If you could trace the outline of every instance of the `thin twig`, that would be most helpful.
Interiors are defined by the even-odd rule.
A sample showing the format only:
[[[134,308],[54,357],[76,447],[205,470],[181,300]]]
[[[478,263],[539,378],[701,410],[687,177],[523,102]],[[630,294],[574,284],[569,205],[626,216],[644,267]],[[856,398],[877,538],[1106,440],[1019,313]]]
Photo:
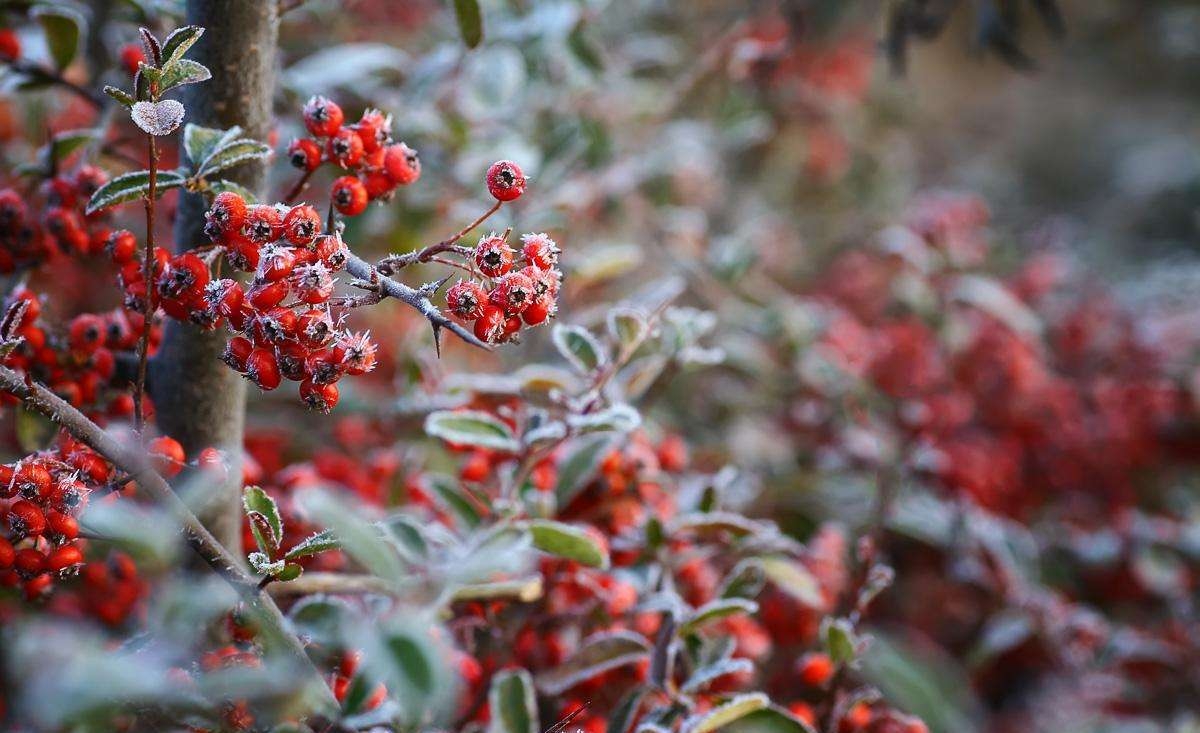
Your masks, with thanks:
[[[104,99],[94,92],[66,79],[61,73],[42,66],[23,61],[15,61],[8,64],[9,68],[14,72],[26,76],[31,79],[62,87],[70,91],[98,109],[104,107]]]
[[[290,204],[299,196],[315,171],[315,169],[311,169],[305,171],[283,198],[283,203]]]
[[[471,254],[469,248],[458,247],[458,241],[474,230],[499,210],[504,205],[502,201],[497,200],[494,205],[472,222],[451,236],[435,244],[420,250],[400,255],[391,255],[380,261],[378,268],[382,274],[389,275],[400,269],[417,262],[423,263],[434,261],[435,255],[452,251],[464,256]]]
[[[157,169],[158,155],[155,135],[148,134],[149,167],[148,176],[149,188],[145,202],[146,220],[146,242],[144,251],[143,274],[145,286],[145,304],[142,331],[139,343],[137,380],[134,397],[135,419],[135,429],[140,435],[144,426],[144,409],[143,404],[146,378],[150,333],[154,311],[154,285],[153,280],[155,200],[157,189]]]

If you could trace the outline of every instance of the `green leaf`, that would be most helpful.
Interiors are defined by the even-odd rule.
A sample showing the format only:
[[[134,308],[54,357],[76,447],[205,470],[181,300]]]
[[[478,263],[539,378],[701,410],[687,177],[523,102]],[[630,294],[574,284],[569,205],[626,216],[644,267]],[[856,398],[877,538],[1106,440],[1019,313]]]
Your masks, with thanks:
[[[24,453],[32,453],[46,449],[58,434],[58,425],[40,413],[19,405],[15,414],[15,431],[18,444]]]
[[[558,476],[555,492],[558,506],[565,507],[577,496],[596,475],[602,462],[616,444],[616,438],[607,434],[599,434],[575,440],[572,446],[560,460],[558,466]]]
[[[248,554],[247,559],[252,569],[257,573],[265,577],[274,577],[283,571],[286,565],[285,560],[271,561],[266,553],[256,551]]]
[[[623,351],[633,348],[638,343],[644,339],[649,326],[645,318],[640,312],[630,308],[615,308],[607,314],[607,326],[610,335]]]
[[[482,15],[478,0],[454,0],[454,8],[457,22],[462,39],[467,47],[474,48],[479,45],[483,37],[483,28]]]
[[[229,180],[219,179],[219,180],[208,182],[207,193],[214,196],[227,191],[236,193],[249,204],[256,203],[258,199],[251,190],[240,184]]]
[[[814,728],[774,704],[766,708],[752,712],[727,725],[722,729],[726,733],[814,733]]]
[[[481,600],[503,598],[512,598],[524,603],[529,603],[540,599],[544,592],[544,582],[540,574],[519,579],[470,584],[461,586],[454,591],[453,596],[455,601],[468,600]]]
[[[51,140],[49,147],[50,154],[54,160],[62,161],[72,153],[98,138],[101,134],[99,130],[89,128],[63,131],[55,134]]]
[[[636,718],[642,702],[646,695],[647,690],[641,686],[632,690],[622,698],[612,710],[607,719],[606,733],[627,733],[631,725]]]
[[[381,629],[375,624],[365,624],[354,630],[353,644],[364,652],[364,672],[385,683],[393,697],[399,702],[402,716],[408,727],[415,728],[418,721],[436,718],[457,699],[456,679],[449,666],[449,654],[445,646],[446,632],[436,621],[421,614],[407,614],[405,618],[391,620]]]
[[[91,214],[118,204],[146,198],[149,193],[149,171],[136,171],[116,177],[100,187],[93,195],[87,206],[86,214]],[[187,179],[177,171],[168,170],[157,172],[156,191],[159,196],[171,189],[182,187]]]
[[[748,518],[742,515],[730,512],[692,512],[675,517],[670,523],[671,533],[690,531],[700,533],[725,532],[739,537],[764,534],[769,531],[769,525]]]
[[[324,525],[339,542],[342,549],[369,572],[388,582],[397,583],[404,573],[404,566],[396,548],[387,541],[379,527],[354,513],[347,506],[345,500],[331,493],[317,489],[310,489],[297,496],[301,505],[319,523]]]
[[[785,557],[765,557],[758,560],[768,579],[781,590],[810,608],[821,608],[824,604],[824,599],[821,593],[819,582],[808,569],[798,562]]]
[[[754,598],[760,593],[766,581],[766,574],[760,562],[755,558],[739,561],[724,579],[719,595],[724,598]]]
[[[603,71],[604,59],[601,51],[597,44],[588,36],[585,30],[585,22],[581,20],[572,29],[567,38],[567,45],[572,54],[590,71],[597,74]]]
[[[133,104],[137,101],[132,95],[118,88],[109,85],[103,86],[103,92],[127,108],[131,108]]]
[[[542,673],[537,678],[537,687],[549,695],[559,695],[580,683],[612,669],[642,660],[649,656],[651,647],[641,635],[627,631],[618,631],[597,634],[585,639],[577,651],[560,666]]]
[[[758,604],[749,600],[738,598],[715,599],[697,609],[681,623],[677,632],[681,636],[692,633],[709,624],[735,615],[756,613],[758,609]]]
[[[163,66],[160,82],[159,93],[162,94],[180,86],[208,81],[212,78],[211,71],[205,66],[195,61],[187,59],[182,59]]]
[[[276,580],[280,582],[288,582],[297,579],[303,572],[303,567],[297,563],[287,562],[282,570],[276,574]]]
[[[537,733],[540,728],[538,718],[532,680],[526,669],[511,669],[502,671],[493,677],[489,691],[488,700],[491,717],[488,728],[489,733]]]
[[[426,433],[452,444],[478,447],[515,453],[519,448],[519,442],[509,426],[494,416],[482,411],[465,410],[463,411],[438,411],[427,416],[424,425]]]
[[[249,486],[243,490],[243,505],[245,513],[251,521],[251,529],[259,549],[272,558],[279,549],[279,544],[283,536],[283,524],[276,502],[261,487]],[[256,515],[262,518],[262,521],[256,520]]]
[[[471,500],[457,480],[448,476],[437,474],[427,476],[428,486],[443,505],[457,517],[464,527],[471,528],[477,527],[481,521],[481,517],[475,503]]]
[[[230,142],[223,143],[202,162],[196,175],[202,178],[250,160],[261,160],[270,156],[271,148],[265,144],[251,139],[242,139]]]
[[[40,5],[34,8],[32,13],[44,30],[47,46],[52,60],[56,68],[61,71],[71,64],[77,53],[85,21],[78,13],[68,7]]]
[[[556,324],[552,331],[552,340],[557,349],[572,366],[584,375],[591,373],[606,363],[606,358],[601,346],[593,334],[581,327],[572,325]]]
[[[754,712],[768,708],[769,700],[764,693],[751,693],[737,696],[728,702],[714,708],[707,712],[690,718],[684,721],[682,730],[686,733],[709,733],[732,723]]]
[[[977,722],[982,714],[980,702],[973,695],[970,686],[961,683],[971,675],[956,660],[924,643],[909,644],[897,638],[891,638],[875,630],[873,634],[871,651],[862,657],[863,675],[868,682],[878,687],[891,704],[921,718],[937,733],[973,733],[981,729]]]
[[[329,529],[312,534],[288,550],[284,557],[289,560],[293,560],[340,548],[340,544]]]
[[[609,558],[606,550],[584,530],[578,527],[551,520],[533,520],[529,525],[534,547],[544,552],[560,557],[576,561],[591,567],[605,568],[609,567]]]
[[[166,37],[161,49],[164,67],[180,60],[184,55],[199,39],[205,31],[203,27],[191,25],[178,28]]]
[[[753,673],[754,665],[750,660],[742,658],[733,658],[731,659],[723,659],[696,669],[680,688],[683,693],[694,694],[703,690],[719,678],[733,674]]]
[[[842,665],[850,663],[856,658],[859,645],[859,639],[852,624],[848,619],[842,618],[833,619],[828,617],[822,621],[821,635],[825,647],[831,659],[837,664]]]
[[[292,606],[288,613],[289,624],[297,635],[318,644],[331,646],[340,645],[345,637],[344,631],[356,621],[354,612],[346,601],[330,596],[310,596],[302,599]]]
[[[581,434],[601,432],[629,433],[641,426],[641,416],[637,410],[628,404],[619,403],[597,412],[581,415],[570,415],[567,419],[568,424],[575,434]]]
[[[183,140],[188,159],[196,168],[214,152],[225,139],[236,139],[242,132],[241,127],[235,126],[227,130],[205,127],[188,122],[184,127]]]

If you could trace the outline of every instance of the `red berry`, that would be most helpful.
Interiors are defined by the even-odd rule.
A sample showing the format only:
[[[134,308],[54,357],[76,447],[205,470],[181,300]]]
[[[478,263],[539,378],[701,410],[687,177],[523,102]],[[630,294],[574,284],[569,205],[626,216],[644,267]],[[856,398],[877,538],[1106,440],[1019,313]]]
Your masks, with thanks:
[[[381,148],[390,138],[392,121],[390,116],[374,109],[367,109],[355,127],[355,131],[361,139],[364,152],[371,153]]]
[[[67,570],[83,563],[83,555],[79,548],[73,545],[65,545],[52,551],[46,559],[44,567],[45,570],[52,573],[61,573]]]
[[[245,373],[261,390],[268,391],[275,389],[280,385],[282,378],[274,352],[269,349],[260,347],[252,350],[245,360]]]
[[[53,479],[47,468],[39,463],[30,461],[22,463],[16,470],[12,480],[12,485],[20,496],[30,500],[36,500],[47,496],[53,484]]]
[[[829,656],[823,653],[810,653],[801,658],[797,664],[797,675],[804,684],[811,687],[823,687],[832,677],[834,670],[833,663]]]
[[[369,333],[358,333],[344,332],[338,336],[334,352],[337,359],[346,372],[352,375],[360,375],[371,371],[375,368],[377,348],[370,338]]]
[[[318,384],[306,379],[300,386],[300,395],[302,399],[309,408],[322,413],[328,414],[337,404],[339,397],[339,391],[337,385],[332,383],[326,384]]]
[[[336,133],[341,127],[344,120],[344,114],[340,107],[335,103],[322,96],[313,96],[306,104],[303,109],[303,115],[306,127],[311,134],[318,137],[327,137]]]
[[[205,233],[214,241],[219,241],[230,235],[241,231],[246,222],[248,208],[244,199],[235,192],[226,191],[217,194],[206,215]]]
[[[557,264],[560,251],[554,240],[544,233],[530,233],[522,236],[522,255],[528,263],[542,269],[551,269]]]
[[[345,216],[357,216],[365,210],[369,201],[369,197],[366,188],[358,178],[353,176],[344,176],[334,181],[331,191],[331,198],[336,209]]]
[[[15,31],[8,28],[0,29],[0,61],[10,62],[19,59],[21,54],[21,42]]]
[[[0,536],[0,570],[5,570],[12,567],[15,560],[16,553],[10,541],[6,538]]]
[[[242,230],[249,239],[255,243],[262,244],[277,241],[283,234],[283,216],[279,209],[273,206],[263,205],[254,205],[249,207],[247,212]]]
[[[246,362],[247,358],[254,349],[252,342],[248,339],[242,336],[238,336],[231,339],[227,344],[221,359],[233,369],[239,372],[246,372]]]
[[[548,295],[544,295],[536,300],[528,307],[523,311],[521,315],[526,324],[533,326],[540,325],[555,314],[557,310],[557,303],[554,298]]]
[[[497,277],[506,273],[511,269],[514,253],[502,236],[493,233],[481,238],[474,251],[475,263],[482,273],[490,277]]]
[[[308,171],[316,170],[320,166],[322,158],[322,151],[320,145],[314,140],[307,138],[300,138],[292,141],[287,151],[288,158],[291,165],[301,170]]]
[[[46,556],[41,552],[32,548],[26,548],[17,552],[14,561],[14,566],[18,572],[27,577],[32,577],[42,572],[45,566]]]
[[[9,507],[8,522],[11,531],[18,537],[34,537],[42,535],[46,529],[46,520],[44,514],[40,508],[32,502],[25,499],[19,499]]]
[[[297,246],[306,247],[313,243],[322,228],[322,220],[320,214],[310,205],[301,205],[291,209],[284,218],[283,223],[284,235],[289,242]]]
[[[512,161],[502,160],[494,163],[490,166],[486,174],[486,184],[491,195],[500,201],[511,201],[520,197],[525,189],[527,179],[519,165]]]
[[[487,291],[477,283],[470,281],[460,280],[447,291],[446,301],[447,306],[452,314],[465,321],[474,321],[482,315],[488,299]]]
[[[86,354],[92,353],[102,345],[105,335],[105,326],[104,321],[100,316],[85,313],[74,318],[70,325],[68,338],[71,349],[77,353]]]
[[[326,147],[326,153],[329,159],[344,168],[351,168],[358,164],[362,157],[364,152],[362,140],[354,130],[347,128],[343,128],[329,138]]]
[[[410,185],[420,178],[421,166],[417,151],[402,142],[386,146],[383,162],[383,171],[395,185]]]
[[[157,471],[163,476],[169,478],[176,476],[181,472],[186,457],[183,449],[179,442],[168,436],[160,436],[151,441],[147,449],[154,460],[154,465]]]
[[[534,281],[521,272],[511,272],[499,279],[489,294],[489,300],[492,304],[502,307],[509,314],[520,314],[535,301]]]
[[[506,323],[506,316],[503,309],[489,304],[474,323],[474,334],[481,341],[488,343],[498,343],[504,335]]]
[[[121,65],[130,76],[135,75],[139,69],[139,64],[144,63],[146,59],[144,52],[140,44],[131,43],[123,45],[120,49],[118,53]]]

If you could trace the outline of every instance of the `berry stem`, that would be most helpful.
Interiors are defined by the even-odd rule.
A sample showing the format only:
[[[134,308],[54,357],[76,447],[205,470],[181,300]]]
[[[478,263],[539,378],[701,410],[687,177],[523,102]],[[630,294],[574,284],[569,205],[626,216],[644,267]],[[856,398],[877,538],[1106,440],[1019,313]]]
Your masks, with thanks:
[[[283,198],[283,203],[290,204],[299,196],[315,171],[315,169],[305,171]]]
[[[470,250],[457,245],[458,241],[475,229],[499,210],[504,202],[497,200],[494,205],[472,222],[450,237],[423,249],[401,255],[391,255],[380,261],[379,266],[382,273],[389,274],[414,263],[427,263],[433,261],[441,261],[434,259],[436,255],[447,252],[453,252],[465,256],[470,255]]]
[[[154,290],[153,275],[155,202],[157,190],[157,172],[158,154],[155,136],[148,134],[149,171],[148,178],[149,187],[145,203],[146,219],[146,242],[144,252],[143,275],[146,291],[142,333],[139,341],[137,378],[134,397],[135,419],[135,429],[140,434],[144,429],[144,409],[143,405],[147,368],[150,332],[154,310]]]

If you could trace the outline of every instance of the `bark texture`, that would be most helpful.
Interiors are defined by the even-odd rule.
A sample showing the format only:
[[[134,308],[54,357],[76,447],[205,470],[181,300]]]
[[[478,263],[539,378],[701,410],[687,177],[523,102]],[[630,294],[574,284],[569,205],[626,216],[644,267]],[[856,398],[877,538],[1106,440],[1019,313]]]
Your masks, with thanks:
[[[231,462],[230,480],[224,486],[198,487],[204,497],[189,497],[207,528],[228,548],[238,555],[241,542],[240,463],[245,413],[246,382],[219,360],[227,338],[223,331],[206,332],[190,325],[170,320],[166,323],[162,343],[152,365],[150,389],[161,431],[178,439],[191,459],[200,450],[210,446],[224,449]],[[224,129],[238,124],[252,137],[265,141],[270,129],[278,31],[277,3],[270,0],[187,0],[187,23],[204,27],[205,34],[188,55],[212,71],[211,81],[182,88],[187,122]],[[202,231],[206,206],[202,195],[182,194],[174,230],[175,251],[183,251],[207,243]],[[266,164],[252,161],[221,175],[242,184],[260,196],[265,196]]]

